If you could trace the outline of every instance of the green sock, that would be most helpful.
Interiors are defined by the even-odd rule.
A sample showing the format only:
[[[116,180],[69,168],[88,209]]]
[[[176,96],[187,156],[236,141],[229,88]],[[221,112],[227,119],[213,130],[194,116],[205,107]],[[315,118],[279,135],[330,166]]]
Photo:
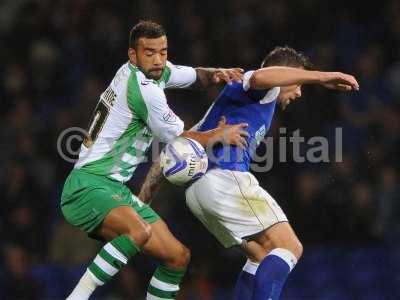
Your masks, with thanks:
[[[88,268],[89,272],[93,275],[94,279],[98,285],[102,285],[106,282],[110,280],[121,268],[127,264],[130,258],[134,256],[140,251],[139,247],[135,245],[133,241],[125,235],[121,235],[105,245],[101,250],[92,263]]]
[[[149,300],[172,299],[176,298],[179,291],[179,285],[187,269],[181,270],[176,270],[160,265],[155,271],[151,280],[147,291],[147,295],[146,299]]]

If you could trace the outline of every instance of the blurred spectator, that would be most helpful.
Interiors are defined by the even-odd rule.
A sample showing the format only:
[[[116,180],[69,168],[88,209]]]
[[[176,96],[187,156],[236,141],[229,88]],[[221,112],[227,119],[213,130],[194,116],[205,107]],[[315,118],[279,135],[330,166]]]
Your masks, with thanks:
[[[83,264],[92,259],[97,253],[99,249],[98,242],[88,238],[85,233],[74,228],[63,220],[61,220],[55,227],[49,245],[49,256],[52,262],[67,267],[75,266]]]
[[[35,183],[34,178],[30,178],[24,165],[19,162],[14,161],[10,161],[6,169],[6,177],[0,186],[0,193],[2,196],[2,203],[0,213],[2,224],[4,241],[17,243],[23,246],[30,254],[34,258],[38,260],[43,258],[43,254],[47,251],[46,247],[47,237],[42,235],[46,230],[49,223],[48,208],[48,203],[46,203],[46,199],[39,188]],[[39,239],[43,243],[37,243]]]
[[[377,198],[377,215],[376,222],[374,225],[375,234],[389,242],[393,242],[398,243],[400,235],[400,201],[399,197],[400,193],[398,184],[399,180],[398,175],[394,167],[392,165],[383,167],[380,174],[380,180],[378,187],[376,198]]]
[[[3,288],[3,292],[2,292],[4,299],[17,299],[22,300],[27,299],[38,300],[42,299],[42,288],[38,282],[30,275],[30,261],[28,253],[21,247],[14,244],[11,244],[4,247],[3,251],[3,259],[5,267],[4,281],[2,284]]]

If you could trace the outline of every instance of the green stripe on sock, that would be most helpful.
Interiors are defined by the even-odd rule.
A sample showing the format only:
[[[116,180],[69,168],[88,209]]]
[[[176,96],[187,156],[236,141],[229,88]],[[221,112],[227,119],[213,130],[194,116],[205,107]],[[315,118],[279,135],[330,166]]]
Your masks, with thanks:
[[[140,249],[130,238],[125,235],[122,235],[118,237],[111,241],[111,244],[129,259],[135,255],[140,251]]]
[[[186,269],[176,270],[168,268],[164,266],[160,265],[156,270],[154,274],[154,277],[163,282],[164,282],[172,284],[179,284],[181,281],[186,271]]]
[[[99,267],[93,262],[88,268],[92,273],[98,279],[104,283],[106,283],[111,277],[106,273]]]
[[[101,250],[99,253],[100,258],[101,257],[111,265],[118,269],[119,271],[124,265],[124,263],[119,260],[108,253],[106,250],[102,249]]]
[[[169,291],[171,292],[164,291],[152,286],[153,285],[149,285],[148,289],[148,293],[153,294],[151,295],[156,296],[160,298],[169,299],[174,299],[177,297],[178,291]]]

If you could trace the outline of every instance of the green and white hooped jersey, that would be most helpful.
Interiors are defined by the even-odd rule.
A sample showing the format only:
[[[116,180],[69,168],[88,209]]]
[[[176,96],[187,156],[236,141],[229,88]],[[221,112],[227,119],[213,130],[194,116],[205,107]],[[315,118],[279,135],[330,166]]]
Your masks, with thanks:
[[[149,147],[155,135],[161,142],[167,142],[182,133],[184,125],[181,119],[169,108],[163,88],[183,88],[191,85],[196,79],[196,72],[192,67],[176,66],[168,62],[159,81],[149,79],[136,67],[128,62],[119,69],[107,89],[101,94],[100,99],[94,111],[88,130],[88,135],[82,143],[79,158],[74,167],[91,173],[108,177],[124,183],[130,179],[138,165],[144,160],[146,151]]]

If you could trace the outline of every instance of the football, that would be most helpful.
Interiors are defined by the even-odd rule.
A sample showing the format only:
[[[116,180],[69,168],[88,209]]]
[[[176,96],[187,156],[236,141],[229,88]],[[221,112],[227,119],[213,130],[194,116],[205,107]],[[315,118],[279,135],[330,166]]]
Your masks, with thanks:
[[[184,184],[195,180],[201,177],[206,172],[208,165],[208,160],[206,152],[201,144],[192,139],[181,137],[177,137],[165,146],[160,155],[160,164],[163,174],[168,181],[176,185],[184,185]]]

